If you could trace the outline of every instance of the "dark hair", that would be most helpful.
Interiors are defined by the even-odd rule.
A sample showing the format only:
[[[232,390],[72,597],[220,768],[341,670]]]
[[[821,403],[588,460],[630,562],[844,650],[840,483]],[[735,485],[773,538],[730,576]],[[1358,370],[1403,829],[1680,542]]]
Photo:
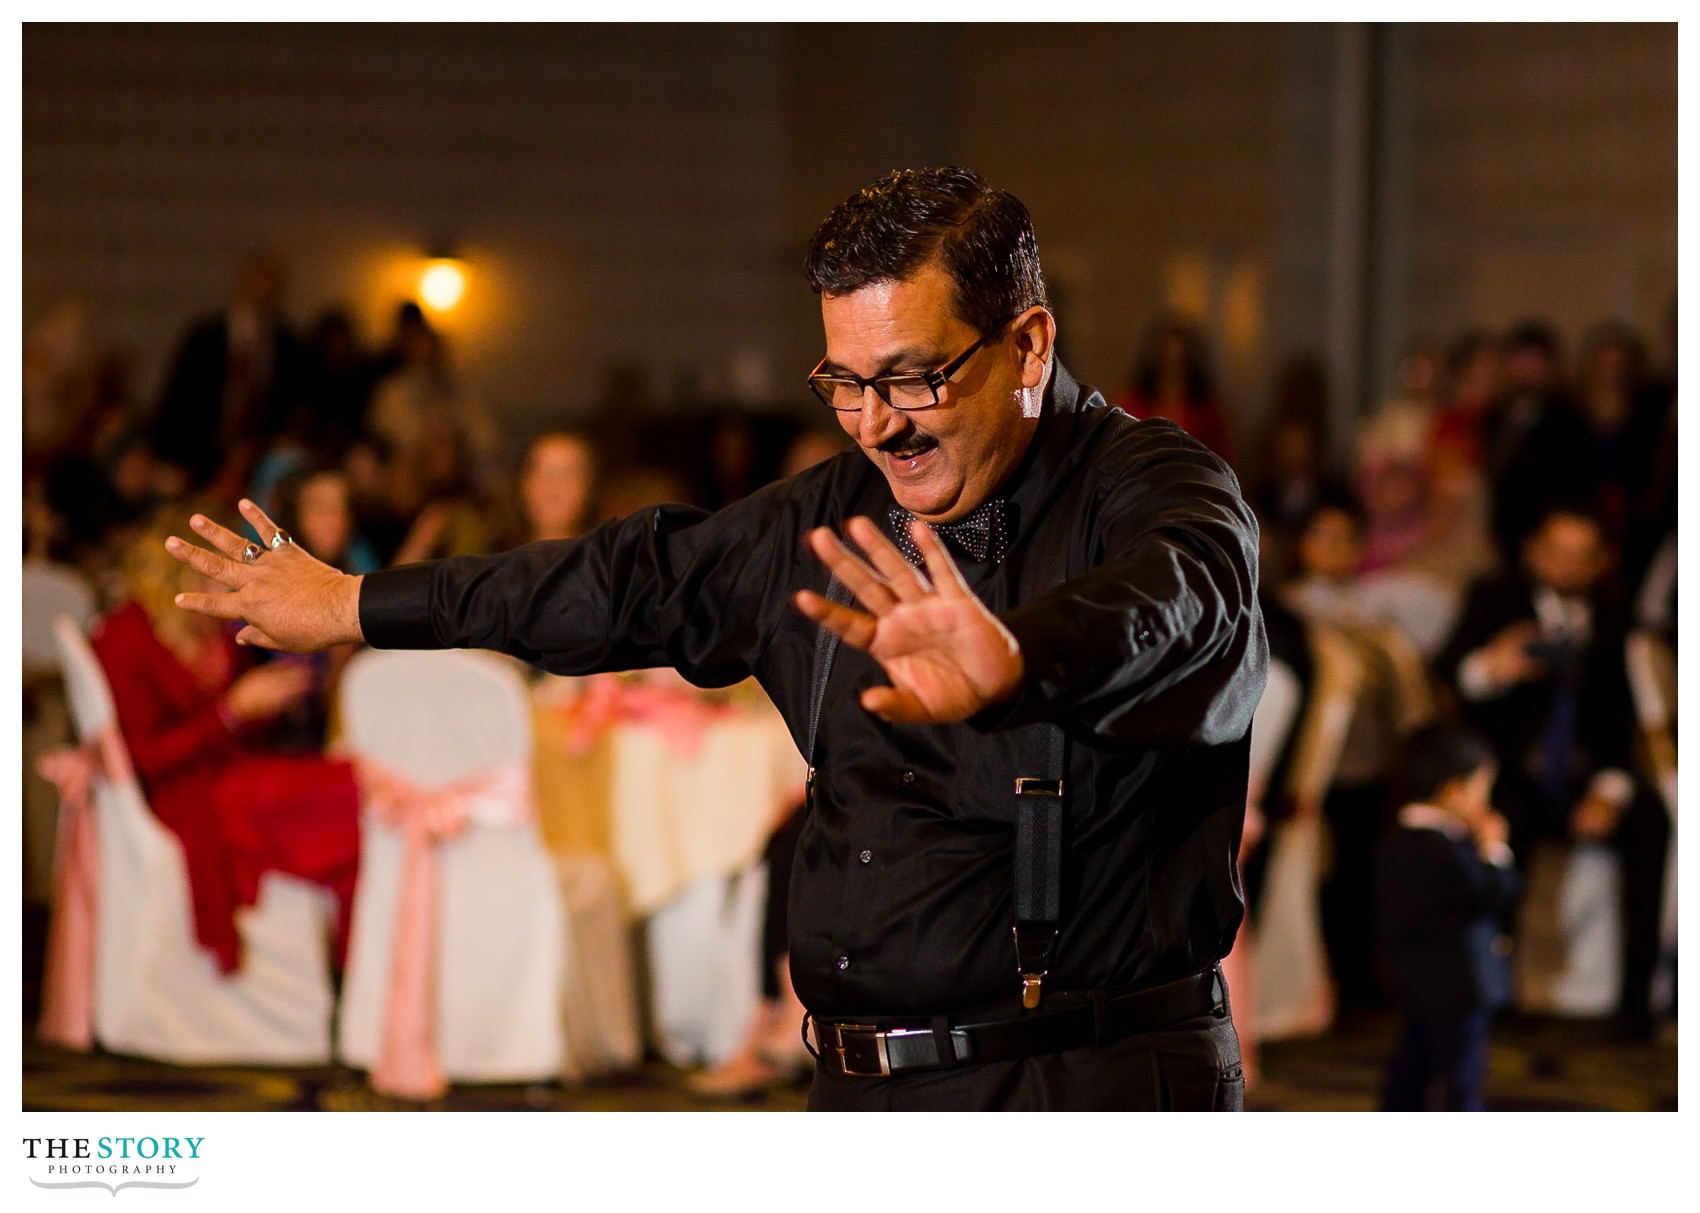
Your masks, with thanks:
[[[1519,321],[1508,330],[1501,344],[1507,352],[1519,349],[1536,349],[1556,363],[1560,355],[1561,343],[1556,331],[1550,323],[1538,317],[1530,317]]]
[[[1471,328],[1457,335],[1447,346],[1444,361],[1446,376],[1455,384],[1471,363],[1484,351],[1492,351],[1496,348],[1492,337],[1485,329]]]
[[[1361,536],[1367,526],[1366,512],[1360,502],[1349,493],[1332,486],[1321,491],[1315,501],[1299,518],[1296,533],[1301,535],[1307,532],[1317,519],[1325,513],[1339,513],[1348,516]]]
[[[1183,374],[1185,395],[1188,403],[1197,404],[1212,400],[1214,393],[1206,349],[1206,339],[1198,326],[1178,314],[1163,313],[1154,318],[1145,331],[1137,357],[1133,378],[1136,391],[1148,400],[1156,396],[1163,369],[1162,362],[1163,348],[1170,339],[1178,340],[1182,348],[1184,365]]]
[[[1575,490],[1560,491],[1542,505],[1533,525],[1525,537],[1537,534],[1555,519],[1561,518],[1581,521],[1593,527],[1603,542],[1610,533],[1606,519],[1599,506],[1593,499]]]
[[[1484,766],[1497,761],[1493,749],[1481,735],[1458,724],[1441,722],[1425,726],[1415,732],[1406,740],[1400,762],[1399,775],[1400,791],[1405,802],[1429,801],[1452,781],[1468,777]]]
[[[803,268],[815,293],[847,294],[877,282],[906,280],[935,257],[954,282],[954,309],[962,320],[985,335],[1032,306],[1049,306],[1035,237],[1027,208],[1013,194],[991,188],[978,174],[962,167],[894,170],[837,205],[812,236]]]

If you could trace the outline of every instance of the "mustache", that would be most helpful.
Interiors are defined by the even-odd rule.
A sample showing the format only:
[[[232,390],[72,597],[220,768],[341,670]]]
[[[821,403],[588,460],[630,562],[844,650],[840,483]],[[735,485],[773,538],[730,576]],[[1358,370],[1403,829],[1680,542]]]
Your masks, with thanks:
[[[938,445],[938,438],[917,429],[913,429],[908,432],[894,436],[878,444],[875,449],[882,453],[893,454],[905,450],[915,450],[921,453]]]

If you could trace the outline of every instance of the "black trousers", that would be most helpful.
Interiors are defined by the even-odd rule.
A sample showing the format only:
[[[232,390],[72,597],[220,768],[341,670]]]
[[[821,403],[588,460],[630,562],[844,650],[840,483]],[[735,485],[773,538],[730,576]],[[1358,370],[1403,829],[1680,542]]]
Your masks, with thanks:
[[[1230,1015],[1204,1015],[1163,1030],[1132,1035],[1108,1045],[1040,1055],[1019,1060],[964,1065],[956,1068],[872,1078],[840,1076],[817,1066],[807,1105],[811,1111],[1242,1111],[1244,1086],[1238,1037]]]

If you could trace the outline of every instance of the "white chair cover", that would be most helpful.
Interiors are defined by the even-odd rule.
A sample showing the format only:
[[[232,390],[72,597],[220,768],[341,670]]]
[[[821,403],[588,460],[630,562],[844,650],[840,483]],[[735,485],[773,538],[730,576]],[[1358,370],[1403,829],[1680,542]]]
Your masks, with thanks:
[[[60,659],[53,631],[54,620],[62,615],[70,617],[79,629],[85,629],[94,615],[95,597],[87,582],[71,568],[27,559],[21,567],[23,663],[32,711],[24,723],[22,742],[23,894],[27,903],[45,904],[51,889],[58,802],[56,791],[35,770],[39,755],[70,740],[71,728],[59,678]]]
[[[1525,863],[1526,887],[1521,899],[1514,967],[1516,1002],[1525,1011],[1586,1018],[1608,1016],[1617,1004],[1621,982],[1620,860],[1609,847],[1587,844],[1541,843]]]
[[[1635,629],[1626,638],[1626,667],[1639,722],[1652,744],[1652,774],[1668,814],[1671,828],[1664,880],[1664,894],[1660,933],[1662,960],[1655,978],[1654,1003],[1657,1009],[1668,1008],[1674,1000],[1674,964],[1677,930],[1677,868],[1678,784],[1676,755],[1677,685],[1676,655],[1662,636],[1650,630]]]
[[[450,1081],[529,1081],[555,1078],[562,1058],[561,1002],[564,929],[555,875],[535,825],[495,826],[474,820],[462,833],[438,845],[434,1029],[437,1065]],[[524,683],[509,664],[490,654],[463,651],[428,653],[366,651],[349,661],[341,686],[344,745],[355,761],[370,761],[424,788],[439,787],[506,763],[531,764],[531,715]],[[380,1055],[389,989],[395,911],[402,872],[403,835],[363,814],[361,862],[339,1019],[338,1056],[350,1065],[370,1070]]]
[[[1359,581],[1358,592],[1365,609],[1375,617],[1391,622],[1399,628],[1425,660],[1432,660],[1450,636],[1462,604],[1459,586],[1422,570],[1393,568],[1366,575]]]
[[[1352,642],[1330,627],[1312,624],[1307,630],[1315,664],[1310,700],[1299,731],[1288,783],[1300,815],[1276,828],[1271,835],[1263,912],[1257,924],[1253,970],[1255,1029],[1262,1040],[1322,1033],[1332,1020],[1334,996],[1321,927],[1318,896],[1324,861],[1324,832],[1320,815],[1322,800],[1333,779],[1365,673]]]
[[[761,983],[760,944],[767,879],[766,865],[759,862],[731,875],[703,877],[647,919],[649,974],[652,991],[652,1041],[659,1052],[675,1066],[718,1065],[734,1057],[758,1009]]]
[[[56,638],[55,621],[62,616],[69,617],[79,632],[85,632],[95,615],[95,595],[87,581],[75,570],[65,566],[37,561],[24,561],[21,575],[21,605],[23,660],[26,668],[57,669],[61,660]]]
[[[1269,663],[1265,689],[1255,712],[1250,735],[1249,781],[1254,788],[1266,788],[1267,780],[1294,725],[1303,689],[1290,666],[1273,658]]]
[[[178,841],[149,811],[135,777],[118,782],[97,779],[93,797],[99,838],[100,876],[94,975],[94,1033],[107,1050],[190,1064],[321,1064],[329,1060],[332,995],[329,979],[328,938],[332,909],[328,897],[311,884],[273,873],[263,879],[257,905],[237,914],[244,959],[240,971],[226,978],[194,940],[187,872]],[[107,680],[80,627],[68,616],[54,625],[78,737],[87,740],[112,723],[115,713]]]

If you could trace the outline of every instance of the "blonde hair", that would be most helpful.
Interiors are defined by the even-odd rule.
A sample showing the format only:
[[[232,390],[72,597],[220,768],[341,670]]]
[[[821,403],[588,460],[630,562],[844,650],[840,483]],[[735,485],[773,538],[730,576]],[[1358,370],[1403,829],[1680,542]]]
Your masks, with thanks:
[[[198,617],[174,604],[177,593],[204,588],[200,574],[171,555],[164,547],[165,539],[174,534],[188,538],[187,520],[196,511],[211,515],[207,502],[183,502],[164,506],[151,515],[124,547],[119,558],[119,569],[126,595],[143,609],[156,633],[164,640],[191,641],[205,630]]]

